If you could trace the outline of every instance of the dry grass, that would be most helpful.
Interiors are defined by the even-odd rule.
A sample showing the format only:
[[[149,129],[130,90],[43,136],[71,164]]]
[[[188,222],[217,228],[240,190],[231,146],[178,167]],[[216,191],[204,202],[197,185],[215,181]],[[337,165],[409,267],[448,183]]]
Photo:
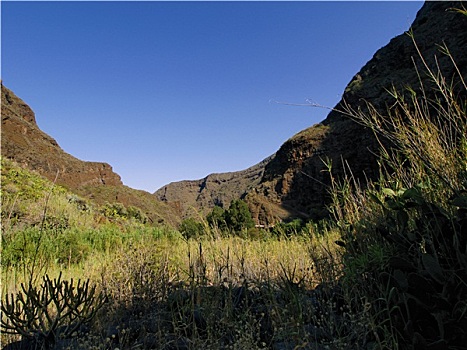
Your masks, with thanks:
[[[323,266],[331,251],[332,236],[311,235],[285,239],[249,240],[236,237],[230,237],[198,241],[164,237],[158,239],[121,246],[105,254],[99,253],[92,254],[85,260],[66,269],[56,265],[48,265],[48,275],[55,276],[62,272],[64,279],[89,279],[108,295],[110,301],[105,310],[95,321],[92,330],[85,337],[74,339],[73,347],[85,349],[91,341],[95,348],[130,348],[134,346],[165,349],[170,344],[191,349],[202,347],[210,348],[247,349],[265,348],[271,345],[274,339],[289,341],[291,335],[296,334],[296,341],[304,335],[304,326],[308,322],[307,305],[311,300],[307,293],[321,281],[318,272],[324,274]],[[24,277],[19,270],[3,270],[3,291],[15,292]],[[157,339],[158,347],[146,347],[151,340]],[[11,336],[2,340],[13,341]]]

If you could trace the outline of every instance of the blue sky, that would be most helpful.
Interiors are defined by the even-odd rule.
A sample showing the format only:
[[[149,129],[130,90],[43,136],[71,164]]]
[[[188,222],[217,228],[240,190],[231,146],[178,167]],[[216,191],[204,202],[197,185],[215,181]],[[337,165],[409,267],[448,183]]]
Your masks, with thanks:
[[[1,29],[1,72],[3,83],[31,106],[41,129],[56,139],[65,151],[83,160],[109,162],[128,186],[152,192],[171,181],[202,178],[210,173],[241,170],[253,165],[277,151],[283,142],[301,130],[323,120],[328,110],[278,104],[270,101],[281,101],[300,104],[310,100],[332,108],[338,101],[347,84],[378,49],[409,28],[422,2],[125,2],[2,2]]]

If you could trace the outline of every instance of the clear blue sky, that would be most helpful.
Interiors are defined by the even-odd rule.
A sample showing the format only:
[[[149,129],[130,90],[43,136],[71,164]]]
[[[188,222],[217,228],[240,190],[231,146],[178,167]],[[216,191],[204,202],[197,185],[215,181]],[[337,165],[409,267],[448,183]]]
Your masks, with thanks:
[[[2,2],[1,37],[3,83],[33,108],[40,128],[56,139],[65,151],[83,160],[109,162],[128,186],[152,192],[171,181],[202,178],[210,173],[243,170],[277,151],[283,142],[301,130],[323,120],[327,114],[327,110],[276,104],[272,100],[303,104],[308,99],[331,108],[336,104],[349,81],[378,49],[409,28],[423,2],[99,2]]]

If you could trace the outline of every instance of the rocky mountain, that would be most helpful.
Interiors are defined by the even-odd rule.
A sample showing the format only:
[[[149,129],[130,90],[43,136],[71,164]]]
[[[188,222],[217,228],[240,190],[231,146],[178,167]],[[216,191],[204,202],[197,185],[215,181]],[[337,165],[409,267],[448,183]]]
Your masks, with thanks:
[[[416,66],[419,72],[423,72],[421,59],[411,38],[407,33],[402,33],[376,52],[369,62],[357,73],[346,87],[342,99],[324,121],[300,132],[285,142],[273,157],[257,166],[256,176],[250,178],[241,172],[231,177],[227,174],[208,175],[204,180],[173,183],[164,187],[156,192],[156,196],[162,200],[174,203],[183,203],[187,200],[197,211],[220,203],[225,204],[228,198],[239,195],[247,200],[257,222],[267,225],[281,219],[296,217],[319,218],[326,215],[326,204],[329,203],[328,192],[330,180],[326,162],[332,165],[332,175],[337,178],[351,170],[354,177],[363,183],[377,177],[377,157],[379,146],[370,130],[364,128],[338,111],[344,108],[344,101],[356,109],[365,109],[367,100],[383,115],[394,100],[388,92],[393,86],[400,91],[411,85],[416,91],[420,84]],[[417,14],[411,30],[422,56],[431,67],[439,65],[445,77],[449,79],[454,75],[454,68],[449,58],[440,53],[439,46],[444,43],[448,46],[461,72],[467,73],[467,18],[455,12],[451,8],[462,8],[462,2],[426,2]],[[216,177],[226,179],[221,186],[214,186]],[[429,92],[430,88],[425,75],[420,76]],[[204,186],[208,178],[212,185]]]
[[[1,155],[37,172],[53,181],[57,176],[57,183],[67,187],[78,194],[99,203],[117,202],[142,208],[153,222],[177,223],[181,217],[207,211],[215,205],[228,206],[232,199],[244,198],[249,204],[257,223],[268,225],[278,220],[297,217],[318,218],[325,216],[330,180],[327,166],[332,163],[332,175],[337,178],[349,171],[362,183],[377,176],[377,157],[379,146],[371,132],[339,112],[345,105],[344,101],[356,109],[365,109],[367,101],[371,102],[379,112],[384,114],[393,101],[388,91],[394,86],[401,92],[408,84],[416,90],[421,78],[429,94],[430,88],[425,76],[419,73],[423,71],[420,58],[410,36],[404,33],[392,39],[385,47],[377,51],[373,57],[353,78],[344,90],[343,98],[323,122],[302,131],[285,142],[275,154],[252,167],[242,171],[223,174],[212,174],[200,180],[175,182],[161,188],[153,195],[124,186],[118,174],[114,173],[110,164],[95,162],[84,162],[64,152],[55,140],[40,130],[36,123],[35,116],[31,108],[6,87],[1,86],[2,114]],[[451,9],[462,7],[463,2],[426,2],[418,13],[410,29],[421,53],[429,66],[439,66],[448,79],[453,76],[454,68],[449,58],[440,53],[439,45],[446,43],[460,71],[465,74],[467,66],[467,19]]]
[[[37,172],[51,181],[55,181],[59,184],[84,197],[92,200],[99,204],[118,202],[127,206],[132,205],[141,208],[154,223],[161,222],[175,224],[180,220],[172,209],[167,205],[158,201],[149,193],[143,191],[135,190],[123,185],[120,176],[113,171],[111,166],[106,163],[82,161],[65,152],[52,137],[41,131],[36,122],[35,115],[31,108],[11,91],[2,84],[1,89],[1,113],[2,117],[1,138],[1,156],[10,159],[22,166]]]
[[[198,212],[210,208],[216,205],[229,207],[230,202],[234,199],[242,198],[257,185],[259,184],[263,176],[265,164],[266,166],[274,156],[270,156],[261,162],[245,170],[227,173],[211,174],[200,180],[189,180],[174,182],[164,186],[155,192],[156,197],[160,200],[171,204],[181,216],[187,216],[194,215]]]
[[[53,138],[41,131],[36,124],[35,115],[31,108],[11,91],[2,85],[1,91],[2,97],[2,156],[13,159],[18,163],[37,171],[49,179],[53,181],[58,171],[58,182],[68,187],[73,188],[88,185],[123,185],[119,175],[113,172],[112,168],[108,163],[84,162],[64,152]]]

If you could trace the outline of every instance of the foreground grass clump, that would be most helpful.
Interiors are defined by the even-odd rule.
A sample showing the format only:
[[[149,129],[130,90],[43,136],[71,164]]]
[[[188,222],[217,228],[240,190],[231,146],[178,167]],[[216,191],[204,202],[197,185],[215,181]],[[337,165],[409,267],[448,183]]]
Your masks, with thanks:
[[[462,349],[467,343],[467,119],[467,87],[463,77],[446,48],[442,47],[442,51],[453,63],[453,70],[457,75],[447,78],[439,69],[435,70],[421,57],[419,63],[428,79],[419,90],[409,89],[405,95],[393,90],[394,103],[385,116],[368,104],[367,112],[357,111],[348,106],[344,113],[374,132],[383,147],[380,163],[380,180],[363,191],[354,179],[348,178],[339,183],[333,180],[334,216],[342,236],[341,246],[345,247],[343,276],[341,281],[347,290],[352,290],[352,286],[359,286],[352,301],[365,300],[368,314],[375,324],[374,338],[380,347],[410,349]]]

